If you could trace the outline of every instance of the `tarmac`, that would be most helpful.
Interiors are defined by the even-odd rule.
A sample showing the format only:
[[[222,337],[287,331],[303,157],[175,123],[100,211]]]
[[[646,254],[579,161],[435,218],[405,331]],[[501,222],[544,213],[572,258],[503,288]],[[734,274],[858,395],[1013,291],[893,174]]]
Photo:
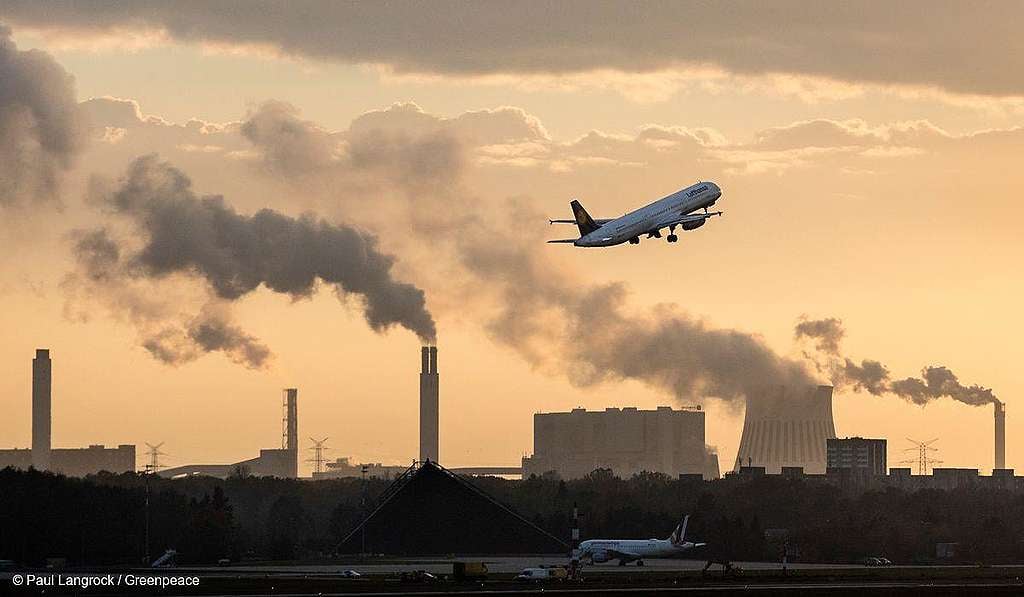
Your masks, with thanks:
[[[183,567],[160,570],[117,568],[38,570],[34,573],[67,576],[99,574],[198,578],[197,584],[187,588],[167,587],[156,592],[127,587],[113,588],[94,587],[86,591],[50,586],[45,595],[189,595],[325,597],[350,595],[449,594],[490,596],[556,594],[562,597],[593,595],[603,597],[644,594],[721,595],[736,593],[763,595],[827,595],[864,597],[870,595],[1024,595],[1024,566],[914,566],[868,567],[852,564],[782,564],[778,562],[734,562],[732,571],[727,574],[719,564],[703,575],[704,560],[645,560],[645,566],[619,566],[615,563],[583,566],[580,580],[538,583],[514,582],[513,576],[526,567],[565,565],[566,557],[528,557],[392,558],[353,559],[311,564],[243,563],[217,567]],[[456,581],[452,578],[453,562],[485,562],[489,571],[486,579]],[[13,587],[13,576],[30,571],[11,570],[0,574],[0,594],[41,595],[40,590]],[[433,573],[439,580],[427,582],[410,582],[400,574],[420,570]],[[343,573],[351,569],[362,575],[359,579],[345,578]]]

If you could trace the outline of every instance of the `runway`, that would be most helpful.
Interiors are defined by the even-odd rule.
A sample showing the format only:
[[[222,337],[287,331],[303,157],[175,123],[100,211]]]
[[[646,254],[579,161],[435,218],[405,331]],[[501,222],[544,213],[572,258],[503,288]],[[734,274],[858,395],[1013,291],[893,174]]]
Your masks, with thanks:
[[[776,562],[734,562],[732,572],[726,576],[719,565],[703,576],[704,560],[649,560],[644,567],[611,565],[585,566],[578,580],[532,584],[512,580],[522,568],[565,564],[565,557],[530,557],[438,558],[379,558],[293,565],[252,563],[217,567],[183,567],[159,570],[115,568],[70,569],[57,571],[35,570],[36,574],[68,576],[95,574],[117,574],[153,577],[195,577],[199,581],[189,588],[167,587],[160,595],[249,596],[264,595],[319,596],[423,594],[498,595],[530,595],[539,594],[616,596],[645,594],[722,595],[740,592],[761,595],[960,595],[969,594],[1024,595],[1024,566],[901,566],[873,568],[850,564],[791,564],[785,567]],[[487,579],[456,581],[452,574],[455,561],[487,563]],[[137,587],[104,588],[89,589],[89,595],[147,595]],[[429,582],[408,582],[400,573],[421,570],[436,574],[437,580]],[[12,576],[31,572],[14,570],[0,574],[0,584],[11,587]],[[70,595],[79,592],[57,586],[47,590],[47,594]],[[362,576],[358,579],[344,578],[343,571],[355,570]]]
[[[236,572],[311,574],[330,574],[352,569],[364,575],[381,576],[416,570],[422,570],[435,574],[450,574],[455,561],[484,562],[491,574],[515,574],[528,567],[552,566],[563,566],[569,563],[565,556],[547,556],[525,557],[514,556],[500,557],[487,556],[477,557],[468,556],[454,558],[394,558],[341,560],[337,563],[326,565],[234,565],[227,569]],[[635,565],[619,566],[614,562],[584,566],[585,572],[614,573],[665,572],[699,571],[704,567],[706,560],[656,559],[646,559],[642,568]],[[865,567],[855,564],[807,564],[797,563],[786,566],[791,570],[803,570],[848,568],[859,569]],[[747,570],[783,570],[782,564],[775,562],[733,562],[734,566]],[[198,568],[194,570],[224,571],[224,568]]]

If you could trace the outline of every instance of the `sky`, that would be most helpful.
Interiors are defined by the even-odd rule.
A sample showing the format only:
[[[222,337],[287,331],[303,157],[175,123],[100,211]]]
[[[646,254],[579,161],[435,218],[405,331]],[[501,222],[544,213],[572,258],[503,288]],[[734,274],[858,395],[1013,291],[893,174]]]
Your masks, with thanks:
[[[707,413],[707,436],[725,470],[734,460],[742,421],[742,394],[758,384],[791,381],[838,382],[834,408],[839,436],[888,437],[890,467],[915,456],[908,438],[937,441],[942,466],[992,468],[992,408],[969,404],[979,392],[908,393],[896,382],[872,393],[836,364],[879,361],[895,381],[919,377],[925,367],[947,367],[967,390],[976,384],[1007,404],[1007,465],[1014,468],[1024,449],[1015,398],[1024,387],[1013,371],[1022,358],[1021,209],[1024,84],[1018,6],[853,2],[826,9],[814,3],[538,3],[510,11],[504,3],[174,3],[10,3],[0,6],[0,309],[1,448],[30,445],[30,361],[36,348],[49,347],[54,361],[54,446],[135,443],[164,443],[166,465],[238,461],[281,443],[281,389],[298,386],[302,446],[327,436],[328,457],[404,464],[416,457],[419,345],[437,338],[441,379],[441,456],[448,466],[511,465],[532,452],[532,414],[574,408],[701,404]],[[573,233],[545,221],[569,216],[568,200],[578,198],[595,217],[616,216],[700,180],[719,183],[724,216],[668,245],[661,239],[597,251],[543,243]],[[832,320],[843,333],[835,351],[793,332],[799,322]]]

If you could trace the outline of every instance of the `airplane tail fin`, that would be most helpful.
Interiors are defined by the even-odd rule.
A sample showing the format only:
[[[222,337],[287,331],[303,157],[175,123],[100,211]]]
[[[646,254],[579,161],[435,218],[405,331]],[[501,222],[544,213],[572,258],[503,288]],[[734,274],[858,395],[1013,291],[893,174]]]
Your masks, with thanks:
[[[578,200],[574,200],[570,203],[575,217],[575,221],[579,229],[581,237],[591,233],[599,227],[583,207]]]
[[[674,545],[679,544],[684,542],[686,529],[688,523],[689,515],[685,515],[683,519],[670,536],[669,541]]]

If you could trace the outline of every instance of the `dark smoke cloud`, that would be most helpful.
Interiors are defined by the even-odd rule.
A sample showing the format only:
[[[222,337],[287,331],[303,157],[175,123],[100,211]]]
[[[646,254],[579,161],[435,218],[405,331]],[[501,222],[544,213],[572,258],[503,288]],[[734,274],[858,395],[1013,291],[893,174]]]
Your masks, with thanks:
[[[813,338],[816,350],[832,355],[838,355],[839,348],[844,332],[841,320],[834,318],[828,318],[820,320],[810,320],[803,316],[795,328],[795,336],[798,340],[804,337]]]
[[[733,329],[715,328],[671,305],[659,306],[647,315],[629,314],[625,304],[626,293],[621,286],[591,288],[585,301],[576,304],[567,315],[571,318],[570,335],[573,341],[571,353],[577,362],[585,363],[595,382],[609,379],[636,379],[668,391],[680,400],[695,400],[705,397],[733,400],[762,397],[768,387],[777,386],[802,387],[815,385],[816,381],[800,363],[780,356],[756,336]]]
[[[1004,96],[1024,96],[1024,57],[1018,47],[1022,7],[1015,2],[986,3],[982,10],[972,3],[941,3],[919,0],[882,4],[868,0],[854,0],[839,4],[794,0],[755,3],[733,0],[709,2],[574,0],[513,6],[499,0],[415,2],[410,1],[342,2],[331,0],[212,0],[167,2],[159,0],[54,1],[8,0],[0,6],[0,16],[18,25],[81,35],[115,34],[121,31],[158,30],[176,41],[271,47],[289,55],[349,63],[386,64],[398,72],[438,73],[468,76],[501,73],[565,73],[612,69],[627,72],[643,72],[688,65],[712,65],[739,74],[790,73],[852,81],[937,87],[959,93]],[[970,51],[964,50],[965,35],[971,37]]]
[[[266,365],[271,351],[230,321],[229,304],[261,286],[296,298],[310,296],[321,282],[332,285],[339,297],[357,296],[369,326],[380,333],[398,324],[417,334],[423,342],[433,342],[437,333],[422,290],[392,278],[394,258],[379,251],[376,237],[347,226],[335,225],[309,215],[293,218],[265,208],[250,217],[236,212],[219,196],[197,196],[184,173],[150,155],[132,161],[124,178],[113,188],[96,187],[92,200],[130,223],[133,231],[125,238],[117,239],[106,229],[76,232],[73,247],[79,270],[65,281],[65,289],[96,295],[139,327],[142,345],[156,358],[171,365],[188,362],[207,352],[221,351],[231,359],[254,369]],[[180,275],[204,280],[211,296],[198,315],[187,317],[152,296],[152,286]]]
[[[827,370],[831,375],[833,383],[838,387],[849,387],[858,392],[867,392],[874,395],[894,395],[917,404],[923,405],[940,398],[949,398],[969,405],[980,405],[1000,402],[990,389],[975,385],[963,385],[953,372],[943,366],[929,366],[922,369],[921,377],[910,377],[892,380],[888,368],[879,361],[867,359],[858,363],[840,354],[840,341],[845,333],[840,319],[833,318],[810,320],[803,318],[795,327],[795,336],[798,340],[805,339],[812,341],[816,349],[827,357],[825,364],[817,363],[819,370]]]
[[[207,352],[222,352],[235,363],[254,369],[259,369],[265,367],[271,355],[270,350],[256,339],[231,322],[225,310],[217,310],[207,307],[183,329],[165,328],[145,341],[143,345],[155,358],[167,364],[178,365],[192,361]]]
[[[73,248],[78,270],[67,276],[61,285],[69,295],[85,293],[99,299],[118,315],[134,323],[140,336],[139,343],[155,358],[169,365],[180,365],[194,360],[208,352],[222,352],[233,361],[253,369],[265,368],[272,355],[267,347],[232,323],[228,305],[211,299],[195,316],[180,313],[166,300],[159,297],[160,289],[149,286],[135,276],[134,266],[121,258],[123,250],[107,229],[72,232]]]
[[[949,397],[966,404],[975,405],[981,405],[999,402],[992,390],[976,385],[964,386],[948,368],[941,366],[928,366],[921,371],[921,378],[907,378],[893,381],[890,385],[890,389],[894,394],[918,404],[925,404],[938,398]]]
[[[377,332],[399,325],[417,334],[423,341],[433,341],[436,335],[434,320],[426,308],[423,290],[394,279],[391,270],[395,258],[379,252],[376,237],[347,226],[331,224],[307,214],[296,219],[265,208],[250,217],[236,213],[220,196],[197,196],[192,189],[190,179],[182,172],[150,155],[134,160],[119,187],[102,200],[117,213],[130,217],[141,229],[146,243],[132,259],[140,275],[159,276],[180,272],[197,274],[208,282],[218,297],[233,301],[261,286],[297,297],[311,296],[319,280],[333,285],[340,296],[356,295],[364,301],[364,314],[369,325]]]
[[[49,55],[37,50],[19,51],[10,37],[10,30],[0,24],[0,208],[32,201],[57,201],[61,175],[69,168],[84,139],[84,129],[81,123],[75,95],[73,78]]]

